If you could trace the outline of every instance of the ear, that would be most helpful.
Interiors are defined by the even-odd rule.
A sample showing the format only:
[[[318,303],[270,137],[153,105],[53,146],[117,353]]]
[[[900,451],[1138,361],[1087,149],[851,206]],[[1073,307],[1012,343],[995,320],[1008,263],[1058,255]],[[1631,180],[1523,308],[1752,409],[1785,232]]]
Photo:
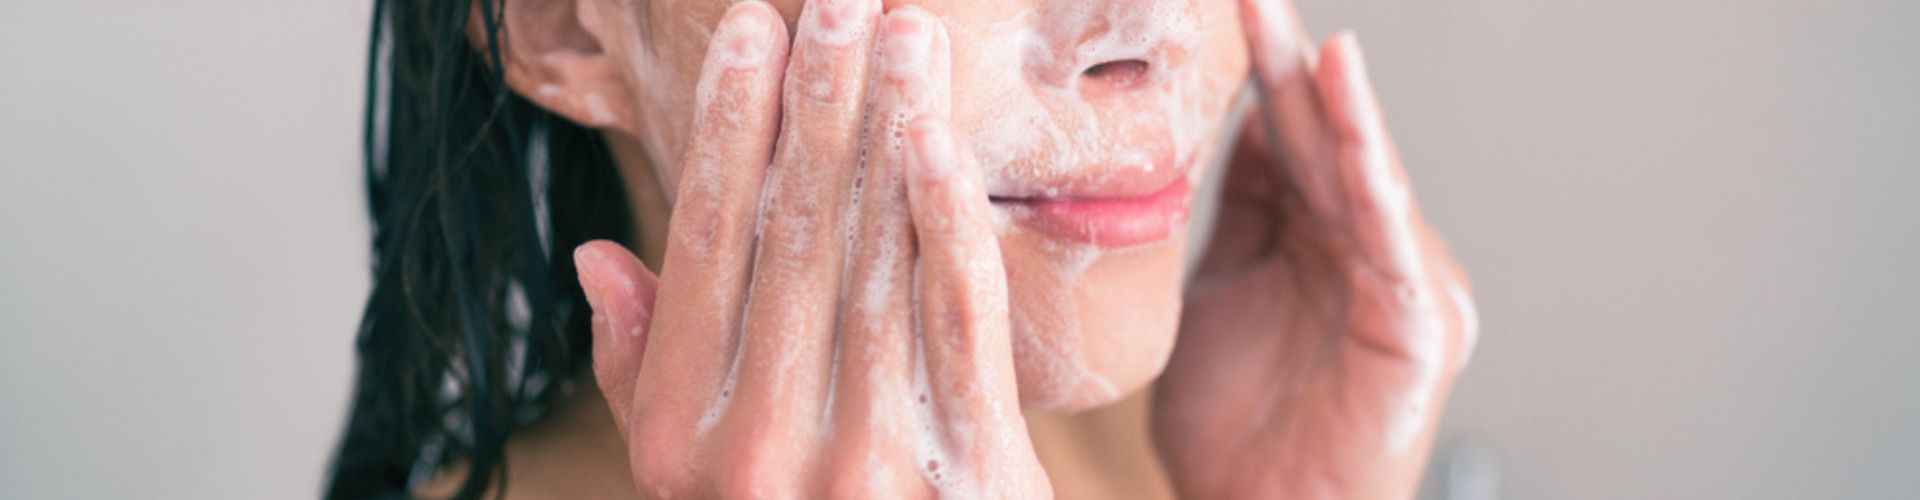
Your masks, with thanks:
[[[493,4],[502,29],[495,40],[500,44],[506,82],[513,91],[545,109],[586,127],[634,130],[634,98],[618,67],[603,49],[618,29],[603,20],[597,0],[511,0]],[[479,3],[491,0],[475,0],[468,35],[475,48],[484,51],[488,42],[483,11]]]

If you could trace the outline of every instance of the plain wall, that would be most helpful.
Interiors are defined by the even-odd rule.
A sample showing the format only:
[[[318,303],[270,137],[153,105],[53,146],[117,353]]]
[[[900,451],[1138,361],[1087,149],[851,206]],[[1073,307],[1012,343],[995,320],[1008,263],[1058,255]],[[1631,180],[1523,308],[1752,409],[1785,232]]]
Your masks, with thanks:
[[[1920,484],[1920,200],[1920,1],[1445,1],[1319,0],[1302,3],[1309,26],[1322,35],[1337,25],[1357,28],[1421,203],[1475,279],[1484,332],[1474,360],[1452,400],[1445,435],[1491,448],[1501,459],[1508,499],[1707,499],[1914,498]]]
[[[1307,1],[1302,6],[1316,34],[1357,27],[1422,205],[1475,278],[1485,335],[1451,403],[1442,450],[1477,449],[1496,462],[1505,499],[1669,499],[1901,498],[1920,490],[1920,215],[1920,151],[1920,3],[1897,1]],[[294,498],[314,495],[343,414],[350,378],[352,333],[367,286],[367,236],[357,154],[367,2],[215,1],[162,3],[121,1],[0,3],[0,498]]]
[[[117,1],[0,1],[0,498],[264,499],[313,497],[345,410],[357,313],[367,291],[369,238],[357,161],[368,1],[252,0],[157,2]]]

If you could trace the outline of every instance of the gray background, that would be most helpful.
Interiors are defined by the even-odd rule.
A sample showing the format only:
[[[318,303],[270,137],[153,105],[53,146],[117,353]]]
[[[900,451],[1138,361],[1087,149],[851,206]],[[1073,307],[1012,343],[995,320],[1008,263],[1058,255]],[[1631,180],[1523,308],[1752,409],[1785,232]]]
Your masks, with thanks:
[[[1314,32],[1357,27],[1424,207],[1476,278],[1485,332],[1473,365],[1457,390],[1444,433],[1456,500],[1487,497],[1473,483],[1494,478],[1501,498],[1620,499],[1902,498],[1920,486],[1920,231],[1920,153],[1920,3],[1897,1],[1302,1]],[[295,498],[313,495],[341,420],[351,365],[350,337],[366,287],[366,234],[356,157],[367,2],[97,0],[0,3],[0,498]]]

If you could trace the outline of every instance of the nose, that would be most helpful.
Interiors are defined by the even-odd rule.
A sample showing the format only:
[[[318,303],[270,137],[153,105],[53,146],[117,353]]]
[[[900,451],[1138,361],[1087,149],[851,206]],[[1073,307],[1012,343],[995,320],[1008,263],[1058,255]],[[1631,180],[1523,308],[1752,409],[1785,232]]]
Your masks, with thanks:
[[[1091,96],[1149,87],[1175,73],[1193,59],[1201,34],[1194,0],[1056,0],[1047,2],[1036,20],[1039,36],[1029,47],[1025,63],[1029,74],[1047,85],[1060,87]]]

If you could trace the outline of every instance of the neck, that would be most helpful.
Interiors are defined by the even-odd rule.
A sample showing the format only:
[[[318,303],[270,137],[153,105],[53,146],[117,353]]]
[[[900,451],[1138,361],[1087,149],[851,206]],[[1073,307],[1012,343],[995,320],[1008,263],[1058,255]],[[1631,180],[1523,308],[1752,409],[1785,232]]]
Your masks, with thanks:
[[[1115,404],[1075,414],[1029,411],[1024,413],[1032,442],[1059,499],[1109,498],[1163,499],[1176,497],[1151,440],[1151,397],[1154,390],[1151,386]]]
[[[639,142],[620,134],[603,134],[623,181],[623,186],[635,226],[633,233],[635,239],[633,251],[654,271],[658,272],[665,252],[671,209],[671,198],[668,194],[668,187]]]

